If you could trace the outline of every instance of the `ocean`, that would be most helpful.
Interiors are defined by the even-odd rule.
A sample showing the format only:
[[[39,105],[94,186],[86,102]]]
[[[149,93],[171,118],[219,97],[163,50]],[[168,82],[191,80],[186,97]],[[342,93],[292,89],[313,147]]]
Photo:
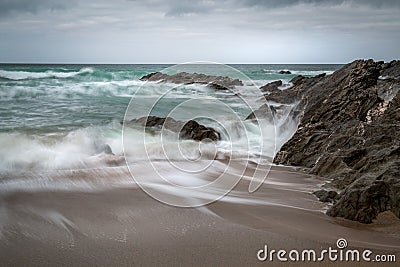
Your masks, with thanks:
[[[121,65],[90,65],[0,64],[0,173],[15,171],[78,169],[100,167],[107,164],[104,159],[105,146],[109,147],[115,156],[128,156],[132,162],[149,157],[155,160],[167,159],[165,147],[171,146],[171,152],[167,157],[179,160],[184,156],[190,159],[197,159],[199,151],[197,142],[186,140],[179,147],[180,153],[173,144],[176,140],[164,135],[163,145],[155,132],[141,134],[133,130],[127,131],[123,139],[121,121],[139,117],[148,115],[167,116],[185,120],[197,117],[207,126],[211,126],[225,133],[217,145],[212,147],[209,157],[215,157],[216,154],[239,158],[244,157],[259,157],[264,154],[270,158],[274,156],[275,151],[296,130],[296,124],[272,134],[273,128],[259,141],[260,129],[245,120],[246,116],[263,103],[256,91],[255,95],[245,95],[251,92],[248,87],[257,88],[273,80],[283,80],[282,91],[291,86],[289,80],[298,75],[313,76],[322,73],[330,74],[342,65],[305,65],[235,64],[227,66],[221,65],[201,64],[201,70],[195,65],[185,65],[143,64]],[[165,70],[174,73],[182,71],[228,76],[247,81],[237,92],[213,90],[204,85],[176,85],[139,81],[141,77],[152,72]],[[147,138],[148,146],[145,151],[139,148],[143,138]],[[292,74],[279,74],[279,70],[289,70]],[[253,101],[250,109],[245,100]],[[224,103],[229,110],[225,110],[225,106],[214,103]],[[233,115],[240,119],[232,119],[229,115]],[[260,150],[260,146],[264,141],[264,148]],[[198,99],[197,104],[190,99]],[[205,110],[209,112],[199,117]],[[155,107],[148,111],[149,106]],[[208,122],[203,119],[208,116]],[[221,126],[221,120],[226,124]]]

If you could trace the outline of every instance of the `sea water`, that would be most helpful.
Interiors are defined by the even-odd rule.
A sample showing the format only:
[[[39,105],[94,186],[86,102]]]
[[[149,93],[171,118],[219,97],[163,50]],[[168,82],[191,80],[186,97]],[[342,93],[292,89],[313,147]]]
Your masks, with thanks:
[[[159,143],[159,137],[155,132],[144,133],[148,144],[146,152],[138,148],[144,134],[133,129],[126,132],[130,139],[129,144],[122,143],[122,124],[129,104],[134,96],[136,101],[129,118],[142,117],[141,111],[151,105],[170,84],[140,81],[141,77],[152,72],[165,70],[173,65],[151,64],[111,65],[51,65],[1,64],[0,72],[0,173],[14,171],[69,170],[107,166],[110,162],[103,158],[108,157],[106,147],[110,148],[117,164],[122,164],[118,157],[129,156],[131,162],[149,157],[155,160],[165,159],[165,146],[175,147],[174,140],[164,136],[164,144]],[[261,86],[271,81],[283,80],[282,91],[290,87],[290,80],[297,75],[312,76],[322,73],[330,74],[342,65],[303,65],[233,64],[226,68],[216,68],[211,65],[202,69],[204,74],[230,76],[233,72],[223,70],[230,69],[236,70],[249,78],[243,87],[238,88],[236,92],[229,90],[216,90],[201,84],[179,85],[162,97],[150,114],[162,117],[170,116],[171,110],[188,100],[201,97],[203,105],[188,105],[182,108],[185,116],[176,119],[190,119],[206,108],[217,120],[226,122],[225,129],[221,129],[212,121],[202,121],[207,126],[213,127],[222,132],[222,139],[215,144],[202,144],[204,151],[203,155],[207,160],[217,156],[223,158],[225,154],[236,158],[265,156],[272,158],[277,149],[294,133],[297,125],[286,126],[276,133],[275,139],[268,139],[268,132],[274,130],[276,125],[265,126],[265,138],[260,140],[260,129],[245,119],[252,111],[240,97],[248,92],[246,86]],[[199,143],[191,140],[181,140],[180,150],[167,156],[179,160],[183,157],[195,160],[199,155]],[[234,120],[220,106],[212,104],[215,98],[227,104],[243,124],[238,126],[238,122]],[[253,105],[261,106],[265,101],[257,97]],[[279,74],[279,70],[289,70],[293,74]],[[262,141],[264,149],[259,148]],[[223,133],[228,132],[229,137]]]

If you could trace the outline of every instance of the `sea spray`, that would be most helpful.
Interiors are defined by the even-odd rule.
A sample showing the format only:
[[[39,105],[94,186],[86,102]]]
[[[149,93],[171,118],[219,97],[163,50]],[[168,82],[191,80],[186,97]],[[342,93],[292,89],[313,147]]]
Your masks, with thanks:
[[[0,65],[0,180],[4,181],[18,177],[18,182],[26,181],[25,185],[31,184],[33,188],[38,188],[46,180],[46,187],[54,185],[54,173],[59,172],[58,180],[60,189],[63,180],[67,185],[70,177],[81,176],[83,169],[92,174],[86,174],[80,178],[89,177],[94,181],[96,175],[104,176],[104,181],[120,168],[124,169],[126,162],[140,162],[149,158],[155,161],[165,160],[165,148],[169,152],[168,157],[175,161],[188,160],[192,162],[220,160],[251,160],[264,164],[271,161],[275,150],[288,139],[297,127],[297,120],[289,116],[282,116],[275,122],[278,128],[272,123],[264,122],[261,128],[254,122],[244,120],[251,111],[240,99],[244,97],[253,105],[257,106],[263,103],[250,89],[254,84],[261,85],[266,81],[281,79],[288,85],[288,80],[284,77],[275,78],[275,74],[264,73],[262,69],[280,68],[280,66],[252,65],[241,65],[235,66],[254,80],[232,90],[224,91],[213,89],[201,84],[177,85],[155,82],[144,83],[138,79],[148,73],[162,70],[167,65]],[[120,123],[132,96],[140,97],[133,116],[138,118],[142,111],[167,88],[174,87],[159,103],[158,108],[153,110],[154,115],[165,116],[175,107],[181,103],[193,98],[203,98],[204,106],[190,105],[184,108],[182,113],[188,118],[199,113],[205,105],[214,118],[224,122],[224,127],[211,120],[202,121],[209,127],[213,127],[221,133],[221,140],[211,144],[204,144],[191,140],[180,140],[178,146],[176,134],[164,132],[161,143],[161,131],[146,132],[130,129],[123,132],[129,141],[123,147],[122,140],[122,131]],[[217,105],[212,104],[217,99],[229,105],[237,118],[232,117]],[[143,151],[142,136],[146,135],[147,149]],[[288,66],[284,68],[296,71],[294,66]],[[77,184],[76,188],[85,184],[86,180]],[[128,179],[126,169],[124,179]],[[75,172],[68,176],[66,172]],[[321,70],[328,70],[325,65]]]

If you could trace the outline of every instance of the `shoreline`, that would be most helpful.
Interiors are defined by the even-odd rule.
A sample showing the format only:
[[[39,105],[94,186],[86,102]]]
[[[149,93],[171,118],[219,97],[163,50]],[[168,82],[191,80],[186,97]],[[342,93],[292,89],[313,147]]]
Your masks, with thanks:
[[[47,189],[37,192],[16,192],[2,193],[0,255],[3,264],[17,264],[44,265],[58,263],[80,265],[105,265],[117,262],[121,265],[227,265],[238,266],[246,264],[273,264],[269,262],[259,262],[256,257],[256,252],[266,244],[271,248],[304,249],[316,249],[334,247],[338,238],[346,238],[351,248],[369,248],[375,253],[395,253],[399,258],[400,246],[400,220],[389,215],[373,224],[367,225],[325,215],[326,205],[318,201],[310,192],[324,182],[320,178],[295,171],[292,167],[272,166],[269,176],[259,190],[250,195],[247,190],[249,181],[243,178],[232,192],[217,202],[198,208],[179,208],[160,203],[147,195],[133,183],[128,185],[90,192],[67,190],[56,191]],[[252,171],[253,163],[247,167]],[[213,174],[211,170],[203,176]]]

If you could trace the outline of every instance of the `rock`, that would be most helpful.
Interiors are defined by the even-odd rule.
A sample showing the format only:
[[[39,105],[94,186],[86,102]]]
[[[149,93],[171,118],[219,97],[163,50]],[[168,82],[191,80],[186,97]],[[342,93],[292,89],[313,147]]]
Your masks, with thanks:
[[[110,155],[114,155],[114,153],[112,151],[111,147],[107,144],[105,144],[104,149],[104,153]]]
[[[163,118],[155,116],[149,116],[147,117],[143,117],[131,120],[132,121],[125,122],[125,125],[130,126],[134,126],[138,125],[148,127],[153,127],[164,128],[173,132],[178,133],[181,138],[187,139],[191,139],[197,141],[215,141],[220,140],[220,133],[211,127],[207,127],[192,120],[185,122],[176,120],[170,117]]]
[[[400,60],[394,60],[390,62],[383,64],[382,65],[381,77],[395,79],[397,80],[400,79]]]
[[[390,78],[385,78],[387,79],[379,79],[377,82],[378,93],[378,97],[386,101],[391,101],[396,94],[400,91],[400,84],[399,80],[394,79]]]
[[[163,79],[164,76],[165,75],[160,72],[153,72],[155,73],[151,73],[144,76],[139,79],[139,80],[144,81],[158,81]]]
[[[236,86],[243,86],[243,82],[238,79],[234,79],[229,77],[217,76],[208,75],[196,73],[192,73],[182,72],[176,74],[170,75],[159,72],[154,72],[156,73],[151,73],[140,78],[141,81],[166,82],[177,84],[207,84],[208,86],[217,90],[225,90],[232,89]]]
[[[365,223],[372,223],[372,220],[376,218],[379,213],[385,211],[390,210],[393,204],[390,197],[391,193],[390,185],[384,181],[374,181],[373,183],[366,186],[360,185],[359,187],[346,190],[341,196],[338,203],[328,210],[327,214],[331,216],[337,216],[359,221]]]
[[[321,78],[326,76],[326,73],[323,73],[319,74],[313,77],[316,78]]]
[[[317,76],[308,78],[300,75],[295,77],[290,81],[294,86],[284,90],[278,90],[280,89],[273,90],[273,85],[268,84],[264,86],[272,91],[268,94],[264,95],[267,100],[270,101],[283,104],[292,104],[297,102],[301,100],[304,95],[304,93],[314,85],[326,78],[323,76]]]
[[[305,81],[307,78],[301,75],[297,75],[299,76],[294,77],[290,82],[294,84],[295,85],[297,85]]]
[[[292,79],[293,87],[286,90],[274,91],[264,97],[268,100],[283,103],[298,103],[300,121],[297,131],[288,142],[284,144],[274,159],[275,163],[305,167],[310,173],[331,179],[331,184],[342,191],[337,200],[326,214],[333,216],[338,216],[366,223],[370,223],[381,212],[389,210],[400,218],[400,91],[400,61],[393,61],[389,63],[377,62],[370,60],[358,60],[344,66],[329,76],[318,75],[311,78],[299,76]]]
[[[230,89],[226,87],[217,83],[212,82],[210,83],[206,86],[215,90],[228,90]]]
[[[322,202],[334,202],[336,197],[338,196],[337,192],[332,190],[328,191],[323,189],[313,192],[313,194]]]
[[[102,143],[98,144],[97,143],[93,144],[95,145],[95,153],[98,154],[105,153],[103,154],[110,155],[114,155],[114,153],[112,151],[111,147],[107,144]]]
[[[277,112],[277,108],[273,106],[271,106],[267,104],[263,104],[259,109],[251,113],[247,116],[245,120],[253,120],[257,118],[262,119],[266,119],[273,124],[275,116]]]
[[[261,91],[265,93],[268,92],[269,92],[269,93],[274,91],[279,90],[278,87],[282,86],[282,81],[280,80],[276,80],[278,81],[274,81],[267,84],[261,87],[260,88]]]
[[[283,70],[279,71],[279,74],[291,74],[291,72],[287,70]]]
[[[288,117],[293,118],[297,118],[299,114],[298,115],[298,111],[295,106],[287,105],[280,105],[276,106],[272,105],[264,104],[262,106],[253,112],[248,115],[245,120],[265,119],[271,123],[277,123],[287,118]],[[282,125],[280,126],[284,126],[286,125]]]

